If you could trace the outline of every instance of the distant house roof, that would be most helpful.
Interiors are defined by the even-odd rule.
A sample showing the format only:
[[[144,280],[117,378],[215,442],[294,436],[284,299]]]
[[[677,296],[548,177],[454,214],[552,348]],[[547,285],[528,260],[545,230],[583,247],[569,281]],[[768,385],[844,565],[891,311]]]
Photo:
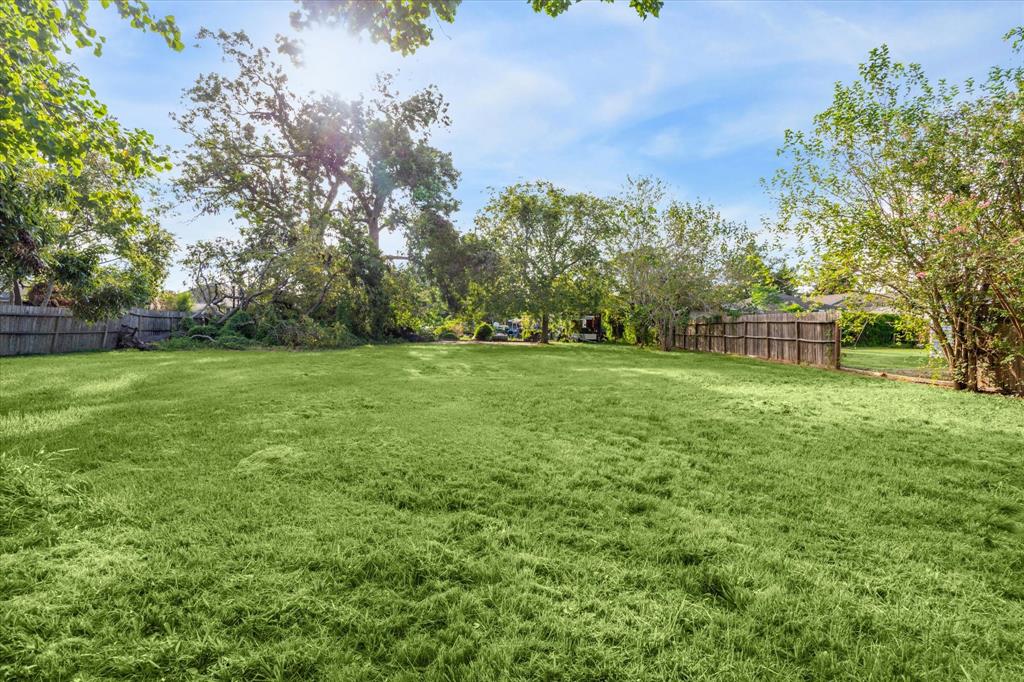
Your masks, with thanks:
[[[890,297],[881,294],[873,293],[864,294],[856,293],[841,293],[837,294],[819,295],[810,297],[810,301],[820,310],[861,310],[876,313],[895,313],[899,312],[892,306]]]
[[[861,310],[877,313],[898,313],[896,309],[892,307],[889,297],[879,294],[866,294],[842,293],[836,294],[805,296],[801,295],[779,294],[773,296],[773,304],[769,306],[756,306],[751,298],[744,299],[737,304],[725,306],[732,311],[752,313],[763,312],[772,312],[795,305],[804,310],[826,311],[849,310]]]

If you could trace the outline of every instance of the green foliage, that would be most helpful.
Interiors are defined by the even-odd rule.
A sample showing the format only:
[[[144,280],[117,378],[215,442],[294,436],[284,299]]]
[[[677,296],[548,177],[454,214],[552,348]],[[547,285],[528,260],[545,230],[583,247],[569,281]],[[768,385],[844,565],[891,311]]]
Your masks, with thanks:
[[[156,300],[162,310],[171,310],[179,312],[191,312],[194,305],[194,301],[191,292],[187,290],[182,292],[166,291],[160,293]]]
[[[446,335],[452,335],[456,339],[463,337],[467,333],[465,327],[461,321],[453,319],[449,319],[434,329],[434,332],[439,338],[446,337]]]
[[[364,342],[355,335],[343,324],[339,322],[335,322],[329,325],[322,324],[308,317],[303,316],[295,319],[282,320],[276,323],[268,332],[263,340],[268,345],[295,348],[321,349],[328,348],[345,348],[359,345]]]
[[[840,315],[839,323],[842,330],[842,344],[851,346],[864,347],[910,345],[919,345],[927,341],[927,324],[925,320],[910,315],[906,315],[860,311],[843,311]]]
[[[248,338],[255,338],[257,331],[257,325],[252,315],[246,311],[238,311],[227,320],[223,326],[223,333]]]
[[[449,329],[444,329],[437,334],[438,340],[445,341],[457,341],[460,339],[460,335]]]
[[[0,442],[15,466],[0,469],[0,508],[24,513],[0,540],[0,678],[14,680],[128,679],[323,680],[1011,680],[1024,679],[1024,590],[1019,573],[1023,501],[1016,455],[1024,438],[1024,402],[704,353],[653,353],[620,346],[447,345],[366,347],[334,352],[103,353],[66,357],[0,358]],[[28,495],[11,471],[38,463],[41,444],[53,440],[68,450],[23,478]],[[126,448],[142,432],[150,447]]]
[[[394,51],[408,55],[433,41],[433,31],[430,25],[440,22],[453,23],[461,0],[379,0],[371,2],[352,2],[348,0],[296,0],[301,7],[290,15],[292,26],[300,30],[315,25],[345,25],[352,34],[367,33],[373,41],[387,44]],[[527,0],[534,11],[556,17],[581,0]],[[663,0],[630,0],[629,4],[641,18],[657,17],[663,5]],[[297,59],[302,52],[296,42],[279,38],[280,51]]]
[[[658,338],[664,347],[668,345],[669,331],[678,318],[694,311],[713,309],[727,303],[733,303],[768,271],[746,225],[725,219],[713,205],[701,202],[685,203],[669,199],[664,183],[651,178],[630,179],[624,191],[613,201],[615,226],[610,252],[611,301],[616,315],[625,323],[627,338],[642,346]]]
[[[216,324],[201,324],[197,325],[192,325],[185,330],[189,337],[200,336],[207,336],[215,338],[221,333],[222,327]]]
[[[159,227],[155,211],[144,208],[140,193],[146,192],[153,177],[170,166],[155,148],[152,136],[142,130],[124,130],[110,115],[73,64],[61,60],[75,48],[91,47],[98,56],[104,41],[88,23],[88,1],[8,0],[0,4],[0,131],[0,271],[0,284],[17,292],[20,284],[40,285],[44,293],[41,304],[65,300],[80,318],[93,319],[116,316],[129,306],[145,304],[157,294],[173,250],[173,238]],[[172,18],[155,19],[142,1],[122,0],[114,3],[120,15],[135,27],[161,33],[174,48],[181,45]]]
[[[474,333],[474,339],[481,341],[489,341],[495,334],[493,326],[489,323],[484,322],[477,326]]]
[[[128,174],[134,174],[144,167],[164,164],[165,160],[153,153],[152,137],[143,130],[124,130],[97,99],[88,81],[66,57],[76,48],[90,48],[98,57],[106,40],[89,24],[89,0],[4,0],[0,5],[0,117],[0,173],[7,174],[26,164],[33,165],[41,160],[55,166],[56,172],[76,174],[82,170],[87,156],[96,154],[120,164]],[[182,48],[179,32],[171,17],[157,18],[151,14],[147,5],[139,0],[101,0],[104,6],[113,4],[121,18],[135,28],[160,34],[176,51]]]

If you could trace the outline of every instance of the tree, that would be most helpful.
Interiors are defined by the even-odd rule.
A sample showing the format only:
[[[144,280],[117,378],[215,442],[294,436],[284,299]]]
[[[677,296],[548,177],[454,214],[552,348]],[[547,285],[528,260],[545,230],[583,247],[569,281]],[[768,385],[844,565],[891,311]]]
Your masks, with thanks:
[[[428,24],[432,19],[453,23],[461,0],[365,0],[357,3],[346,0],[295,0],[300,8],[291,14],[292,27],[300,30],[313,25],[346,25],[351,33],[356,34],[366,32],[373,41],[386,43],[394,51],[407,55],[430,43],[434,32]],[[556,17],[581,0],[527,0],[534,11]],[[663,0],[630,0],[629,4],[641,18],[657,17],[663,5]],[[292,41],[282,40],[281,51],[296,55],[297,47]]]
[[[711,309],[736,300],[762,274],[751,266],[751,248],[756,247],[748,230],[742,223],[726,220],[712,205],[701,202],[685,203],[668,200],[666,188],[660,181],[649,178],[628,181],[626,189],[616,200],[617,227],[611,255],[612,290],[616,313],[634,328],[637,344],[648,344],[655,329],[664,348],[671,342],[671,329],[695,311]]]
[[[789,156],[791,168],[778,171],[773,182],[784,226],[809,242],[831,277],[854,282],[859,290],[887,295],[903,312],[927,318],[959,387],[975,390],[980,386],[980,364],[1004,361],[1006,349],[998,350],[999,327],[1008,322],[1019,337],[1016,347],[1024,348],[1020,275],[1024,268],[1024,126],[1024,68],[993,69],[987,82],[979,85],[970,80],[961,87],[931,83],[918,65],[893,62],[884,46],[873,51],[860,69],[860,80],[849,86],[837,84],[832,107],[815,117],[813,129],[806,133],[787,131],[783,152]],[[1019,51],[1024,28],[1009,33]]]
[[[615,201],[616,228],[612,244],[610,270],[612,276],[613,308],[616,314],[633,332],[637,345],[645,345],[651,341],[656,318],[657,294],[654,278],[663,256],[662,213],[667,195],[667,189],[662,181],[647,177],[636,179],[628,178],[626,188]]]
[[[697,201],[693,202],[672,202],[663,213],[662,235],[658,256],[653,260],[651,280],[655,303],[652,320],[657,328],[663,349],[670,348],[672,328],[687,321],[692,312],[716,309],[735,300],[732,296],[735,286],[730,280],[727,265],[735,260],[737,253],[744,253],[752,237],[743,223],[725,219],[713,205]]]
[[[265,48],[255,48],[245,34],[202,31],[200,37],[214,40],[238,69],[237,75],[203,74],[185,94],[192,107],[173,118],[192,141],[182,160],[177,188],[181,198],[193,202],[202,213],[231,212],[240,224],[240,239],[198,243],[190,249],[188,261],[194,279],[206,289],[221,322],[255,303],[267,303],[283,314],[342,320],[353,332],[377,338],[393,330],[393,316],[389,306],[390,269],[379,250],[380,234],[386,230],[405,230],[431,217],[442,222],[458,207],[451,195],[458,177],[449,156],[428,144],[433,129],[448,124],[445,102],[433,86],[403,99],[392,91],[389,77],[379,78],[374,99],[346,102],[332,96],[299,96],[290,90],[286,73]]]
[[[55,300],[70,307],[80,318],[94,320],[115,316],[128,307],[145,304],[159,292],[175,247],[173,237],[159,226],[157,209],[146,208],[141,195],[147,192],[153,171],[141,176],[97,153],[91,153],[78,176],[69,174],[52,165],[26,164],[15,180],[8,179],[0,188],[0,238],[4,246],[2,279],[11,287],[17,301],[22,283],[32,284],[32,303],[45,307]]]
[[[23,281],[45,269],[46,265],[42,253],[49,231],[48,226],[47,203],[49,187],[42,167],[26,166],[23,173],[0,173],[0,279],[11,292],[11,299],[14,304],[22,304],[21,292]]]
[[[471,283],[489,281],[493,285],[497,279],[497,257],[491,245],[474,233],[460,234],[449,218],[432,211],[423,211],[406,233],[406,241],[411,265],[427,283],[438,288],[449,316],[457,316],[462,312],[470,294]]]
[[[500,277],[506,278],[522,309],[541,319],[541,342],[548,343],[551,314],[567,312],[585,300],[591,292],[604,255],[603,248],[613,229],[606,202],[589,194],[570,194],[548,182],[538,181],[513,185],[493,194],[476,218],[477,232],[493,246],[500,260]]]

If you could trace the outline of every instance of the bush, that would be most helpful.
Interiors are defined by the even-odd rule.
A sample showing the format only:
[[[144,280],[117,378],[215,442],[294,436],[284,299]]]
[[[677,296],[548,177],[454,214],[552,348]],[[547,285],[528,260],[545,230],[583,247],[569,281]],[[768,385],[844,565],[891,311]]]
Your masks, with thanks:
[[[486,322],[484,322],[477,326],[474,335],[474,339],[481,341],[489,341],[494,335],[494,329],[492,325]]]
[[[221,328],[217,325],[213,324],[202,324],[190,327],[187,331],[187,336],[192,337],[199,335],[208,336],[215,339],[221,332]]]
[[[257,328],[256,323],[251,314],[245,311],[239,311],[232,316],[225,324],[223,328],[223,333],[241,336],[250,339],[255,338]]]
[[[532,329],[524,329],[522,335],[523,341],[534,342],[540,342],[542,334],[540,330]]]
[[[187,291],[178,293],[174,298],[173,303],[173,310],[180,312],[191,312],[194,304],[193,298],[191,292]]]
[[[225,333],[218,337],[215,342],[215,346],[221,348],[235,350],[243,350],[255,346],[255,342],[248,338],[236,334]]]
[[[843,311],[839,319],[843,345],[863,347],[880,347],[898,345],[913,345],[924,343],[927,338],[927,327],[923,319],[910,316],[887,313],[874,313],[862,311]]]
[[[434,330],[436,336],[441,337],[446,331],[454,334],[457,339],[462,337],[466,334],[464,325],[460,322],[452,320],[448,320],[439,326]]]
[[[265,338],[266,344],[296,348],[340,348],[358,345],[363,341],[350,332],[344,324],[337,322],[328,325],[319,323],[311,318],[303,316],[298,318],[278,321],[267,333]]]
[[[458,341],[460,337],[454,332],[450,330],[442,330],[437,336],[439,340],[446,341]]]
[[[418,341],[425,342],[435,341],[437,337],[433,330],[425,326],[419,329],[415,334]]]

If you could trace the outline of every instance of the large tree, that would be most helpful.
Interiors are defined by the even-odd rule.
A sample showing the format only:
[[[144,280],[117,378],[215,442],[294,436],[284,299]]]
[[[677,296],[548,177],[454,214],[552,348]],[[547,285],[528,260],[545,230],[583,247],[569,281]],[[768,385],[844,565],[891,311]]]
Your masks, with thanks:
[[[548,342],[551,314],[580,311],[572,309],[584,303],[594,289],[605,254],[605,247],[614,227],[605,200],[583,193],[570,193],[547,182],[538,181],[513,185],[494,193],[476,218],[477,230],[499,255],[501,275],[515,294],[521,308],[541,319],[541,342]]]
[[[859,80],[851,85],[837,84],[833,105],[816,117],[810,132],[787,132],[783,152],[789,156],[790,167],[777,173],[774,182],[784,225],[808,241],[831,277],[851,282],[861,291],[884,294],[904,311],[927,319],[959,386],[977,390],[982,362],[1003,362],[1024,347],[1021,319],[1024,303],[1021,275],[1024,266],[1024,68],[993,69],[987,82],[960,86],[929,82],[919,65],[895,63],[884,46],[871,52],[868,62],[861,66]],[[1019,336],[1015,343],[1004,344],[1006,324]],[[1011,32],[1019,49],[1023,30]]]
[[[373,98],[344,101],[332,95],[299,96],[290,89],[285,69],[273,60],[269,49],[254,46],[245,34],[203,31],[199,37],[214,40],[237,67],[237,74],[203,74],[186,94],[190,107],[173,118],[192,140],[180,163],[179,194],[206,214],[231,214],[239,226],[239,239],[200,242],[189,249],[188,264],[192,275],[223,320],[258,301],[304,316],[340,315],[356,333],[377,337],[389,332],[388,267],[378,247],[382,232],[389,230],[406,230],[426,221],[425,215],[443,222],[458,205],[451,195],[458,177],[449,155],[429,145],[432,131],[448,124],[445,102],[433,86],[403,99],[393,92],[389,77],[380,78]]]
[[[313,25],[345,25],[354,34],[366,32],[373,41],[385,43],[394,51],[407,55],[430,43],[434,36],[430,22],[453,22],[461,0],[295,0],[300,8],[291,14],[291,23],[297,30]],[[581,0],[527,0],[534,11],[556,17]],[[663,5],[663,0],[629,0],[629,4],[641,18],[657,17]],[[282,51],[295,54],[296,45],[287,40],[282,40]]]
[[[714,309],[738,300],[760,281],[767,269],[751,234],[744,224],[724,218],[714,206],[703,202],[681,202],[669,199],[664,184],[650,177],[628,181],[626,188],[614,201],[616,224],[610,262],[612,303],[615,313],[632,327],[638,344],[647,344],[655,330],[663,348],[669,346],[672,326],[682,322],[694,311]]]

